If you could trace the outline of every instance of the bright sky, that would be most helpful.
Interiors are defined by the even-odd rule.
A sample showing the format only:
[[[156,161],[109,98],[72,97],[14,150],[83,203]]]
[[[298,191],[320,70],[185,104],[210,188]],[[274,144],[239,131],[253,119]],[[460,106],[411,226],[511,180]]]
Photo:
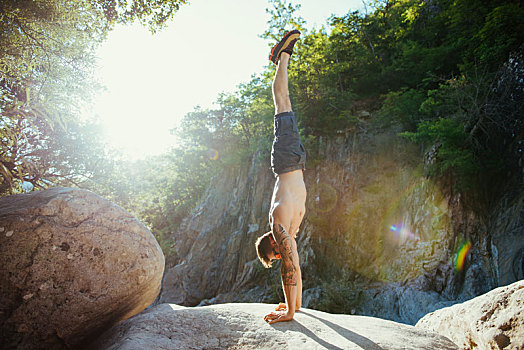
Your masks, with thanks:
[[[176,140],[169,132],[185,115],[199,105],[205,108],[211,107],[220,92],[233,92],[240,83],[249,81],[252,75],[261,72],[268,61],[269,49],[266,41],[258,37],[266,29],[268,17],[265,10],[268,5],[266,0],[193,0],[181,8],[167,28],[151,36],[146,28],[137,25],[133,26],[117,27],[98,50],[99,66],[97,72],[98,78],[107,89],[95,99],[94,112],[100,118],[110,145],[121,150],[128,159],[136,159],[164,152],[174,145]],[[303,6],[298,13],[307,21],[307,28],[319,27],[327,23],[327,19],[331,14],[342,15],[362,7],[362,0],[295,0]]]

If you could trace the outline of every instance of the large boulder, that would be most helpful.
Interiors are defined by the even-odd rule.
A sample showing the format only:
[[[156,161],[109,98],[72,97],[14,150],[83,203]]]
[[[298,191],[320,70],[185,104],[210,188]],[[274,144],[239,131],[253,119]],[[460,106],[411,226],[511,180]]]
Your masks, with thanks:
[[[510,285],[497,288],[483,295],[463,303],[435,311],[427,315],[416,324],[417,328],[436,332],[447,337],[464,349],[524,349],[524,279]]]
[[[119,321],[135,315],[152,303],[158,294],[164,267],[164,257],[160,248],[150,231],[122,208],[88,191],[68,188],[55,188],[48,190],[0,198],[0,305],[0,342],[4,348],[37,349],[55,349],[84,345],[94,336]]]
[[[117,349],[121,350],[148,349],[346,349],[387,349],[391,350],[400,349],[458,349],[456,345],[445,337],[407,325],[381,319],[363,316],[336,315],[309,309],[303,309],[296,313],[293,321],[269,325],[262,319],[274,306],[258,303],[241,303],[239,304],[223,304],[191,308],[170,304],[161,304],[131,319],[125,321],[113,327],[101,336],[93,345],[92,349]]]

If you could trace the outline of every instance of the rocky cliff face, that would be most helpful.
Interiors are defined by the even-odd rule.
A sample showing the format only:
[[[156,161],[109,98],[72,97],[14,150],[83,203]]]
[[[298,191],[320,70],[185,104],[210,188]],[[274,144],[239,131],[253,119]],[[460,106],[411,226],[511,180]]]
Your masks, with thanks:
[[[420,150],[398,138],[393,131],[377,134],[361,131],[323,140],[312,146],[318,148],[319,158],[309,158],[305,174],[308,191],[307,213],[298,238],[298,243],[304,282],[304,301],[306,306],[319,307],[333,311],[371,315],[413,324],[428,312],[484,293],[498,286],[522,279],[522,259],[524,244],[524,216],[522,194],[510,193],[501,200],[489,217],[481,217],[472,210],[465,207],[462,198],[423,176],[423,167],[420,163]],[[265,271],[257,261],[253,245],[257,237],[268,230],[267,218],[274,179],[269,168],[269,160],[256,156],[250,165],[240,169],[228,169],[215,177],[202,201],[172,237],[180,261],[166,272],[160,301],[188,305],[242,301],[253,302],[276,301],[279,296],[279,273]]]
[[[207,191],[199,205],[194,209],[192,215],[185,220],[178,231],[174,233],[175,250],[180,259],[179,263],[168,271],[165,275],[161,301],[193,306],[205,299],[210,299],[220,295],[242,290],[251,283],[256,273],[254,243],[258,235],[268,229],[268,215],[273,178],[270,169],[261,165],[258,157],[254,157],[251,163],[240,169],[231,168],[213,178]]]

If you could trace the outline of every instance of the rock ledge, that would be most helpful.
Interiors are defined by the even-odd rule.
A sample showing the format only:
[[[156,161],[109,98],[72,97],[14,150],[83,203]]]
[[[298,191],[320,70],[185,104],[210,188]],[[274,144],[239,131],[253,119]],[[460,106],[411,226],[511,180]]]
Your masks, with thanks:
[[[158,349],[324,349],[365,349],[370,350],[387,349],[391,350],[400,349],[459,349],[456,345],[445,337],[407,325],[365,316],[336,315],[314,310],[303,309],[296,313],[294,321],[270,325],[264,322],[263,316],[272,309],[274,305],[255,303],[224,304],[190,308],[172,304],[161,304],[113,327],[100,337],[93,345],[92,349],[116,349],[123,350],[151,348]]]
[[[417,323],[416,327],[441,334],[451,339],[462,348],[469,349],[491,349],[520,350],[524,349],[524,279],[510,285],[497,288],[485,294],[460,304],[438,310],[428,314]]]

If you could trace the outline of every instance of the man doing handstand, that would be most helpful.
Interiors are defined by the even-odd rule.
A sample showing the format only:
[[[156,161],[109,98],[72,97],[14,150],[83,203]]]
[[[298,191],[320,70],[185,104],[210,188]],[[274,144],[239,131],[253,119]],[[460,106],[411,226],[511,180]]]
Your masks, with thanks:
[[[272,312],[265,316],[265,320],[270,323],[292,320],[295,313],[301,306],[302,292],[302,283],[297,246],[295,239],[305,212],[306,190],[303,175],[305,167],[305,149],[301,142],[289,95],[287,70],[290,57],[300,33],[297,29],[287,33],[272,49],[270,59],[277,67],[273,83],[273,97],[275,106],[274,129],[274,139],[271,155],[271,165],[276,178],[269,215],[269,220],[272,230],[259,237],[255,245],[259,259],[266,268],[270,268],[274,259],[281,259],[281,277],[283,290],[285,298],[285,304],[281,304]]]

